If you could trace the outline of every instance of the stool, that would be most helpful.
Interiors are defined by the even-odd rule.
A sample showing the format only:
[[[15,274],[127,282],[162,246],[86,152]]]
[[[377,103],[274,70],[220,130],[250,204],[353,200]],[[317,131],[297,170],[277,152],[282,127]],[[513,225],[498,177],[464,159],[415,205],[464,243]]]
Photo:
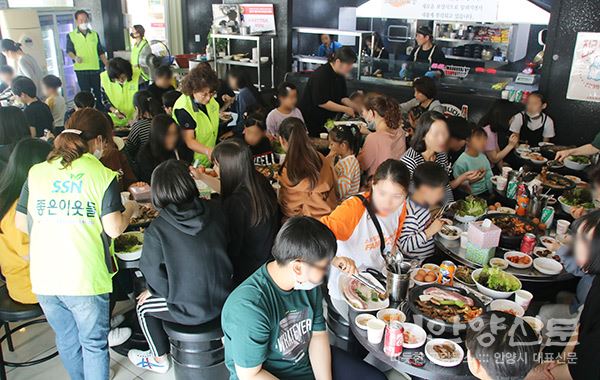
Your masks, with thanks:
[[[200,379],[221,380],[219,379],[227,380],[229,377],[229,373],[225,365],[224,358],[224,347],[222,341],[223,333],[221,329],[220,317],[203,325],[189,326],[163,321],[163,326],[169,338],[174,368],[175,378],[178,380],[195,380]]]
[[[57,356],[59,352],[54,352],[42,358],[26,362],[17,363],[4,361],[1,343],[6,340],[10,352],[14,351],[14,347],[12,341],[12,334],[17,331],[28,326],[40,323],[45,323],[46,319],[38,317],[43,317],[43,312],[41,308],[38,304],[22,304],[15,301],[10,298],[6,286],[0,287],[0,324],[4,325],[5,333],[0,339],[0,380],[7,380],[5,366],[16,367],[26,367],[42,363]],[[19,322],[29,320],[29,321],[10,329],[9,322]]]

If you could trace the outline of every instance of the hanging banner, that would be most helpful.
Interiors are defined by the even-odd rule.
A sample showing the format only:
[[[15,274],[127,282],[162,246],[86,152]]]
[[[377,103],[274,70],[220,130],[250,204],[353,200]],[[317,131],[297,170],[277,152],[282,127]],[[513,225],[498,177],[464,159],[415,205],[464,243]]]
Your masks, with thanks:
[[[600,33],[583,32],[579,32],[577,36],[569,80],[566,99],[600,102]]]
[[[394,18],[448,21],[489,22],[495,22],[498,15],[498,0],[446,0],[442,1],[436,0],[383,0],[383,7],[382,14],[386,14],[390,18]]]

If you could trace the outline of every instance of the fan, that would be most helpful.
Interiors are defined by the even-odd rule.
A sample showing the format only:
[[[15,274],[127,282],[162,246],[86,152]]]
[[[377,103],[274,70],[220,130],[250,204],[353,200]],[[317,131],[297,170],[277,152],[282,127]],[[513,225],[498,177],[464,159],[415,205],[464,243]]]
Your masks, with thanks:
[[[159,40],[150,40],[150,49],[144,49],[138,59],[138,64],[140,68],[149,78],[153,78],[154,70],[161,65],[171,65],[174,59],[165,43]]]

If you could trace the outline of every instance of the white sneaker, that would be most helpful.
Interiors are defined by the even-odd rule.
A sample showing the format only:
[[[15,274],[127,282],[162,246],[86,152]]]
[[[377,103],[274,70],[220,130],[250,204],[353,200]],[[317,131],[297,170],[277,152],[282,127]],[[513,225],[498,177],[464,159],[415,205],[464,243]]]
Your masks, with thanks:
[[[110,323],[111,330],[117,327],[125,321],[125,317],[122,313],[111,318]]]
[[[128,340],[132,336],[132,332],[131,328],[125,327],[127,328],[116,328],[109,331],[108,337],[108,341],[109,347],[113,347],[118,346],[122,344]]]
[[[163,374],[169,371],[170,365],[170,361],[167,355],[165,359],[161,362],[156,361],[150,350],[144,351],[133,349],[128,352],[128,358],[136,367],[144,369]]]

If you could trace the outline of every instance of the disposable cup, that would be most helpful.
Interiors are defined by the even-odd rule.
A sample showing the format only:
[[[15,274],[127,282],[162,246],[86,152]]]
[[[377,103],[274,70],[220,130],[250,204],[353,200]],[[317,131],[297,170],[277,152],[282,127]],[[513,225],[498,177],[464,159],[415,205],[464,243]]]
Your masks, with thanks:
[[[503,177],[508,178],[508,175],[511,170],[512,172],[512,168],[507,166],[506,166],[502,168],[502,172],[501,172]]]
[[[570,222],[566,220],[561,219],[557,221],[557,225],[556,230],[557,235],[563,235],[567,234],[569,226],[570,226]]]
[[[499,178],[498,176],[496,183],[496,187],[498,191],[503,191],[506,189],[507,185],[507,178],[502,176],[500,176]]]
[[[367,324],[367,331],[368,341],[372,344],[377,344],[381,343],[386,325],[384,321],[377,319],[370,319]]]
[[[120,193],[121,197],[122,204],[125,205],[126,202],[130,200],[130,192],[126,191],[124,191]]]
[[[519,305],[525,310],[527,309],[529,305],[533,298],[533,294],[531,292],[524,290],[519,290],[515,292],[515,302]]]

